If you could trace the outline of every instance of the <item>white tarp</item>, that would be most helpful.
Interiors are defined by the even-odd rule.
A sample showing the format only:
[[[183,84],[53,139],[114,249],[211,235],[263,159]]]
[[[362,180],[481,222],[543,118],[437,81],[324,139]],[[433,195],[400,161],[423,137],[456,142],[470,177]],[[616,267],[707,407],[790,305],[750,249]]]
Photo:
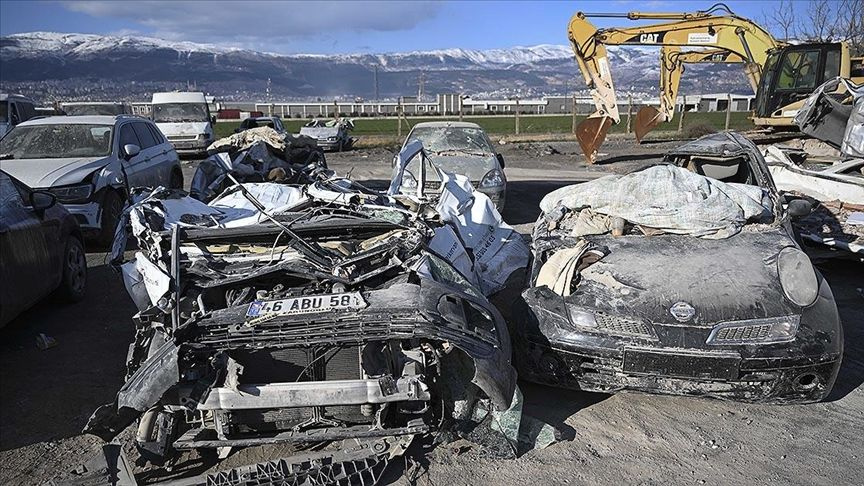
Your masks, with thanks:
[[[591,181],[558,189],[546,195],[540,203],[541,210],[548,214],[560,205],[575,211],[590,207],[594,212],[622,218],[632,223],[676,234],[688,234],[709,239],[725,238],[737,234],[747,221],[771,215],[770,204],[763,204],[763,193],[761,187],[743,184],[726,183],[697,174],[689,170],[671,165],[659,165],[626,175],[610,175]]]
[[[443,222],[448,223],[452,230],[439,229],[438,232],[447,231],[436,243],[446,248],[453,244],[451,233],[455,232],[463,247],[473,253],[474,263],[473,274],[481,291],[488,296],[504,287],[509,276],[514,272],[527,266],[530,256],[530,249],[519,234],[505,223],[489,198],[479,191],[475,191],[468,178],[462,175],[447,172],[430,165],[430,170],[434,170],[442,184],[442,191],[435,206]],[[392,195],[399,194],[403,174],[408,164],[417,156],[425,157],[421,141],[414,141],[406,146],[398,155],[388,193]],[[464,262],[459,262],[460,253],[448,250],[452,257],[439,253],[463,273]],[[416,175],[418,179],[418,198],[423,198],[422,188],[426,179],[422,173]]]

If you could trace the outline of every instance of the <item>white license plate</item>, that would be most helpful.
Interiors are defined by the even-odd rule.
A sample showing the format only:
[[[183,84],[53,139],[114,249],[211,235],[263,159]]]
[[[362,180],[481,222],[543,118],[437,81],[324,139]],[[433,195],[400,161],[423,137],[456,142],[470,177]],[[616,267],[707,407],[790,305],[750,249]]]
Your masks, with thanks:
[[[359,292],[305,296],[278,300],[255,301],[250,304],[246,314],[247,317],[260,317],[268,315],[284,315],[326,312],[335,310],[356,309],[365,308],[367,304]]]

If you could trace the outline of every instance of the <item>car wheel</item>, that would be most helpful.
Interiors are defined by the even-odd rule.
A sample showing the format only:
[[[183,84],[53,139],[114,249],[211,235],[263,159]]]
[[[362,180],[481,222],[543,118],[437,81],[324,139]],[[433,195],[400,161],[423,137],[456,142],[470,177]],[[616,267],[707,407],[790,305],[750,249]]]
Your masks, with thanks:
[[[116,227],[123,210],[123,201],[119,193],[115,191],[109,191],[105,196],[102,205],[102,213],[100,221],[100,230],[99,243],[109,248],[114,239]]]
[[[183,177],[181,172],[174,170],[176,171],[172,171],[170,182],[170,189],[183,189]]]
[[[58,292],[62,299],[71,302],[76,302],[82,300],[85,295],[87,279],[87,267],[86,256],[83,245],[77,237],[70,235],[66,245],[63,261],[63,276]]]

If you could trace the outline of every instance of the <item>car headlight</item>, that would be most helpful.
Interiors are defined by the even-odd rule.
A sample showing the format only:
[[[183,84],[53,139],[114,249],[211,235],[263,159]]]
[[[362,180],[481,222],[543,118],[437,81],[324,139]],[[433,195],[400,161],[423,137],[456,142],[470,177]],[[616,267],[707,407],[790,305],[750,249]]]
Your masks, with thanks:
[[[416,189],[418,184],[415,178],[411,172],[405,170],[402,176],[401,187],[408,189]]]
[[[785,295],[792,302],[802,307],[810,306],[817,298],[819,285],[814,269],[807,255],[796,248],[788,247],[780,251],[777,261],[779,279]]]
[[[794,315],[790,316],[725,322],[714,327],[705,343],[712,345],[757,344],[765,344],[787,342],[794,340],[799,326],[800,316]]]
[[[505,185],[505,179],[503,174],[501,170],[496,168],[491,170],[484,175],[480,182],[480,187],[485,188],[497,187]]]
[[[576,327],[589,329],[593,329],[597,327],[595,315],[593,312],[572,306],[568,306],[568,311],[571,321]]]
[[[88,183],[72,186],[52,188],[49,191],[54,194],[61,203],[67,203],[86,202],[90,197],[92,193],[92,185]]]

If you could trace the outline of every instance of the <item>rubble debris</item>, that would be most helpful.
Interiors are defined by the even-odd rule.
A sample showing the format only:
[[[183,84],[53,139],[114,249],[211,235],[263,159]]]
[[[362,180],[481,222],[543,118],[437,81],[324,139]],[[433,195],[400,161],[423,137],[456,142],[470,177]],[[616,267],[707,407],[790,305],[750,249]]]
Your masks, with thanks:
[[[771,180],[767,165],[755,145],[735,132],[723,132],[692,141],[667,153],[665,160],[676,165],[658,165],[624,176],[609,176],[553,192],[544,197],[532,240],[533,259],[523,300],[516,309],[513,329],[514,355],[520,378],[554,386],[607,393],[628,389],[658,393],[714,397],[752,402],[788,403],[821,401],[832,389],[843,351],[843,338],[835,303],[826,283],[815,271],[806,255],[799,250],[786,222],[790,216]],[[623,218],[626,224],[618,237],[606,224],[581,229],[583,211]]]
[[[815,90],[807,99],[794,117],[794,122],[803,133],[823,141],[838,149],[845,155],[856,157],[864,157],[864,114],[862,110],[864,106],[864,86],[857,85],[848,79],[837,77],[824,83]],[[841,85],[853,100],[851,104],[844,103],[836,94]]]

